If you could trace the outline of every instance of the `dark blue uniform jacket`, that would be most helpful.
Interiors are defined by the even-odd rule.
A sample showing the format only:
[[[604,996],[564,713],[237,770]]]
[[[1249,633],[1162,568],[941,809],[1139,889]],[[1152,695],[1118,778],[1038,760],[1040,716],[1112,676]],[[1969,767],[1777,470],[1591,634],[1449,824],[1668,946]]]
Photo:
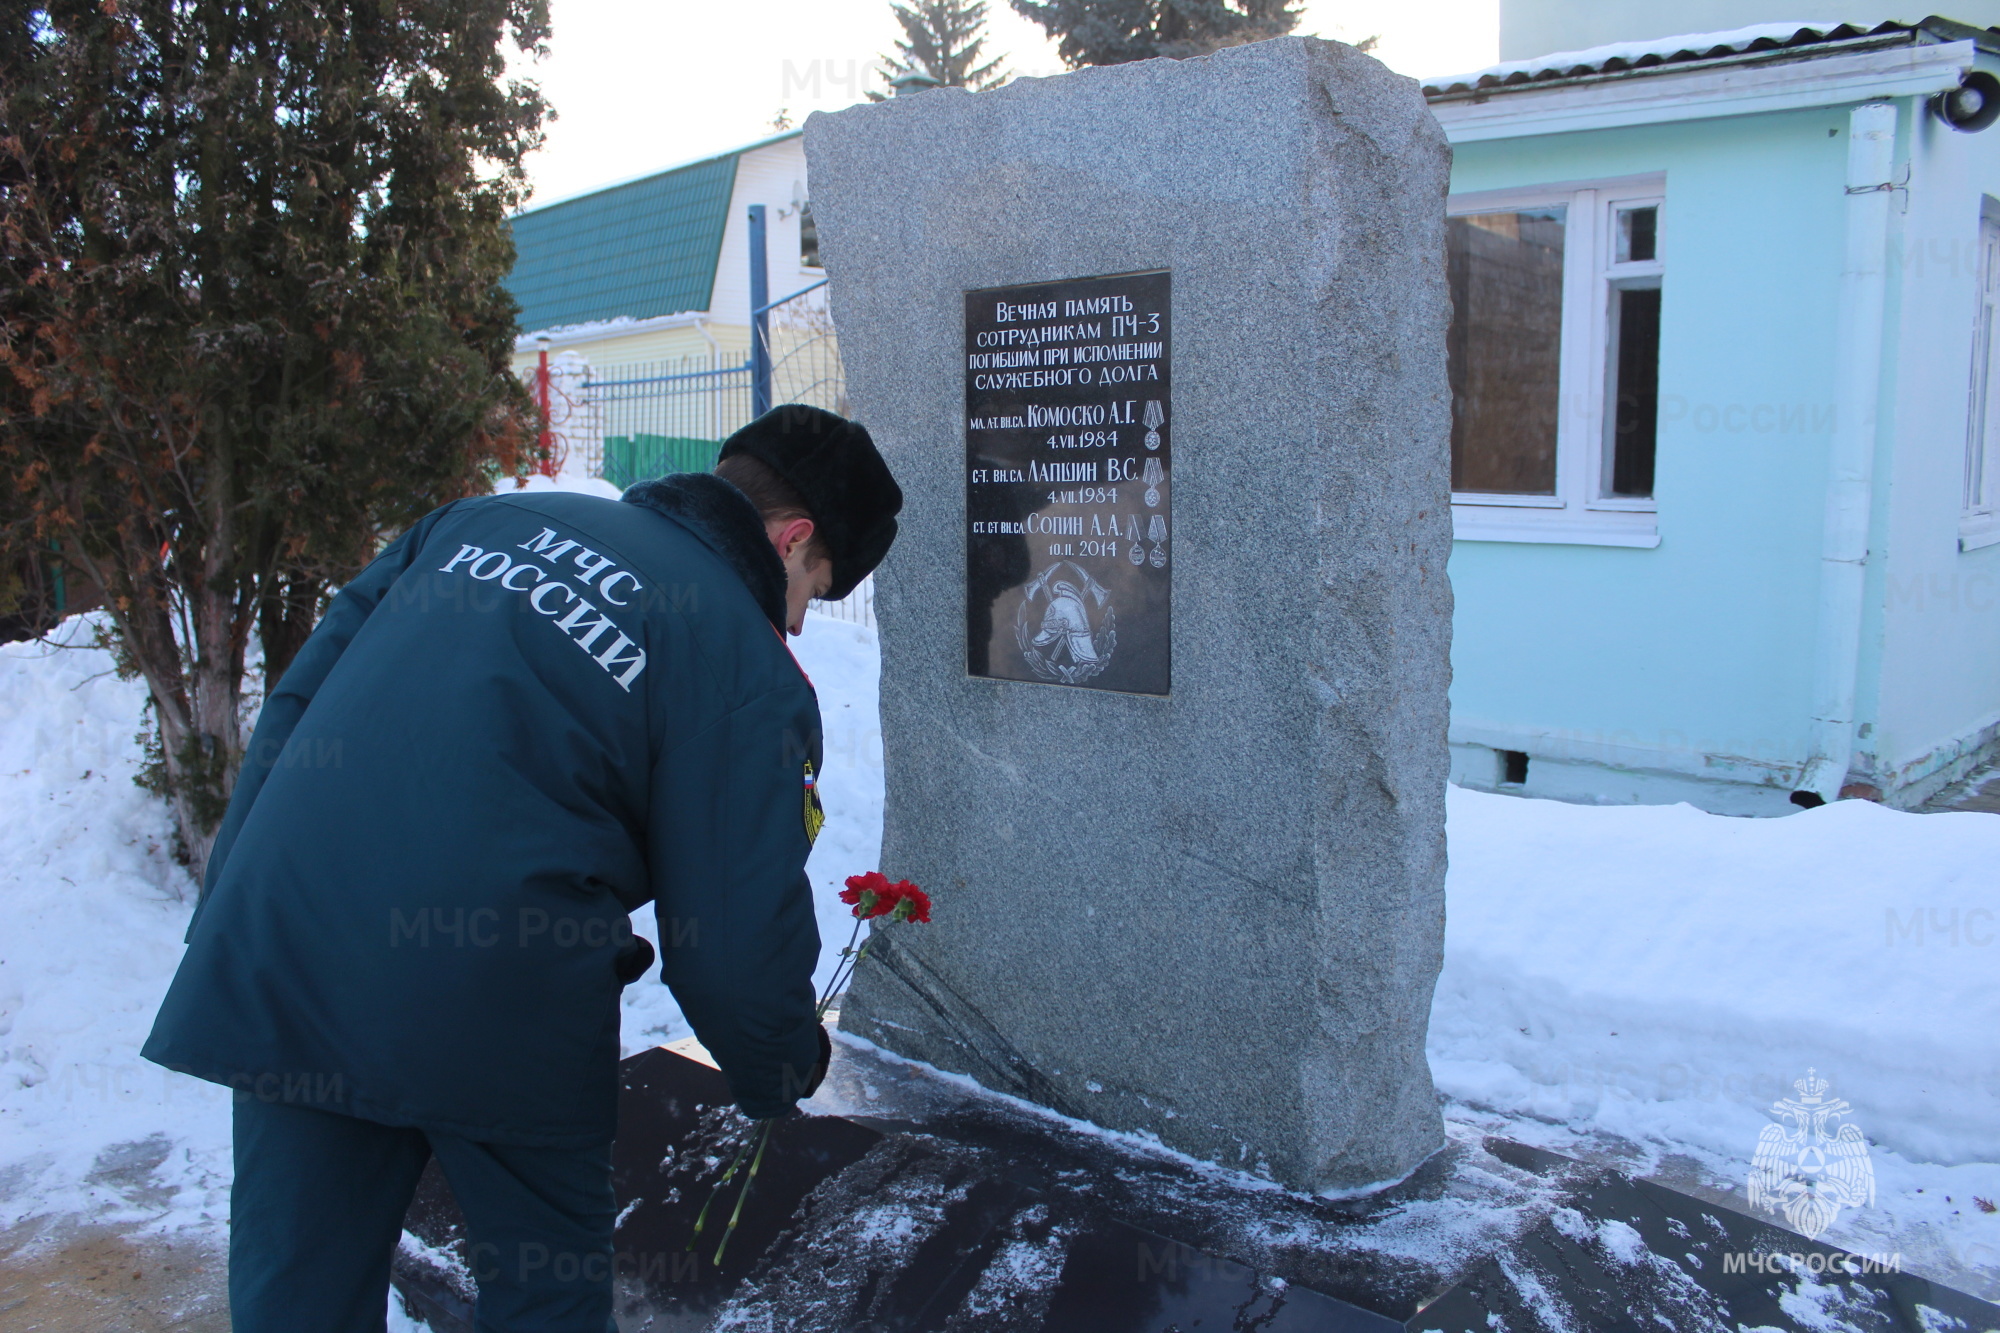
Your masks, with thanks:
[[[143,1052],[149,1059],[259,1097],[504,1143],[580,1147],[614,1133],[621,985],[647,961],[627,915],[651,899],[660,920],[662,977],[751,1116],[780,1115],[801,1092],[821,1054],[810,978],[820,946],[804,870],[821,744],[816,696],[782,638],[784,572],[748,499],[717,478],[692,475],[645,484],[620,501],[557,492],[461,500],[429,514],[341,591],[265,705],[214,850],[184,959]]]

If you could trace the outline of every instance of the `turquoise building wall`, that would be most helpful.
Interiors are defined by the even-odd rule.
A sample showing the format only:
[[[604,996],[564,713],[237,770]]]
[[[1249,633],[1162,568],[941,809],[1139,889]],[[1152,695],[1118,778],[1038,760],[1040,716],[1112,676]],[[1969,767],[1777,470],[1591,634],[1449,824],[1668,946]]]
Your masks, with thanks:
[[[1460,539],[1449,566],[1456,594],[1453,706],[1454,776],[1472,786],[1497,785],[1496,750],[1521,750],[1531,758],[1524,793],[1587,801],[1681,801],[1734,813],[1785,813],[1811,739],[1822,536],[1836,393],[1832,377],[1844,246],[1848,106],[1474,143],[1457,147],[1453,194],[1665,173],[1657,495],[1659,544],[1655,549]],[[1990,574],[2000,603],[2000,549],[1956,551],[1974,279],[1891,264],[1868,616],[1861,653],[1860,763],[1903,781],[1943,772],[1953,747],[1988,745],[2000,705],[2000,608],[1976,609],[1979,574]],[[1901,102],[1899,163],[1916,154],[1911,211],[1892,222],[1892,252],[1921,234],[1965,248],[1977,244],[1980,192],[2000,193],[2000,134],[1963,135],[1937,124],[1914,98]],[[1918,576],[1959,592],[1956,608],[1941,607]]]
[[[2000,125],[1977,134],[1957,133],[1926,114],[1905,123],[1912,184],[1890,245],[1890,369],[1884,404],[1893,404],[1893,433],[1878,449],[1878,497],[1869,599],[1878,612],[1865,639],[1862,682],[1865,733],[1858,742],[1883,788],[1910,782],[1918,792],[1936,784],[1937,776],[1994,753],[2000,728],[2000,543],[1961,551],[1959,540],[1973,320],[1976,312],[1977,246],[1982,200],[2000,200]],[[1981,57],[1988,70],[2000,70],[2000,63]]]

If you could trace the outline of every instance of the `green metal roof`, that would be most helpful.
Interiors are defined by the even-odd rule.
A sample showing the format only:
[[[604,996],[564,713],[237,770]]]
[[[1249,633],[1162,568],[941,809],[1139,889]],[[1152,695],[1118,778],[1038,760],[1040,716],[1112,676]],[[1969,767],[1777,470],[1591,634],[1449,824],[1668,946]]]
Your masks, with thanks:
[[[518,257],[505,285],[521,305],[520,328],[531,331],[626,317],[637,319],[709,308],[721,243],[741,149],[522,213],[510,220]]]

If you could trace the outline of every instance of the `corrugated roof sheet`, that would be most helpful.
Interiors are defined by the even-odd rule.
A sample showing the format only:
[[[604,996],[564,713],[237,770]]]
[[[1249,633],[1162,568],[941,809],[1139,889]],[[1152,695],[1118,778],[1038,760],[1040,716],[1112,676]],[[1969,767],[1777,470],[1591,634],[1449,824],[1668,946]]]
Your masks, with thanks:
[[[1695,65],[1804,58],[1928,42],[1975,40],[1983,51],[2000,51],[2000,29],[1979,28],[1932,16],[1916,24],[1888,22],[1869,28],[1846,24],[1796,23],[1766,24],[1723,32],[1684,35],[1610,45],[1499,64],[1478,71],[1424,81],[1423,93],[1431,100],[1475,99],[1497,92],[1676,71]]]
[[[505,285],[521,305],[520,328],[534,331],[625,317],[638,319],[709,308],[723,233],[741,151],[736,151],[519,214],[510,220],[518,256]]]

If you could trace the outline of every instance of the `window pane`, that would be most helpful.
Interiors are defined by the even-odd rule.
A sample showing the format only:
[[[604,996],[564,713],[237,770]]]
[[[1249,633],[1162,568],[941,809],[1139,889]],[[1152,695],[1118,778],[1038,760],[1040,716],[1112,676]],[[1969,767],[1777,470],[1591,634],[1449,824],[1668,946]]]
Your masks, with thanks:
[[[1987,506],[1985,471],[1989,432],[1993,429],[1992,375],[1994,320],[1994,307],[1990,298],[1982,301],[1976,334],[1974,378],[1971,407],[1971,430],[1968,442],[1965,506],[1968,510],[1980,510]]]
[[[1613,387],[1614,399],[1610,496],[1649,497],[1653,494],[1657,430],[1659,346],[1661,297],[1660,288],[1614,289],[1616,338]]]
[[[1996,305],[2000,305],[2000,223],[1988,218],[1982,222],[1981,269],[1980,276],[1981,302],[1976,325],[1966,466],[1965,508],[1980,513],[1993,510],[2000,481],[2000,419],[2000,392],[1996,392],[1996,362],[2000,362],[2000,345],[1996,345]]]
[[[801,205],[800,218],[800,233],[801,247],[800,262],[803,267],[820,267],[821,263],[816,223],[809,203]]]
[[[1452,488],[1459,492],[1553,495],[1555,487],[1565,208],[1555,207],[1454,217],[1447,222],[1448,272],[1454,312],[1448,340],[1449,374],[1453,397]]]
[[[1618,210],[1617,217],[1616,263],[1651,261],[1657,259],[1657,206]]]

